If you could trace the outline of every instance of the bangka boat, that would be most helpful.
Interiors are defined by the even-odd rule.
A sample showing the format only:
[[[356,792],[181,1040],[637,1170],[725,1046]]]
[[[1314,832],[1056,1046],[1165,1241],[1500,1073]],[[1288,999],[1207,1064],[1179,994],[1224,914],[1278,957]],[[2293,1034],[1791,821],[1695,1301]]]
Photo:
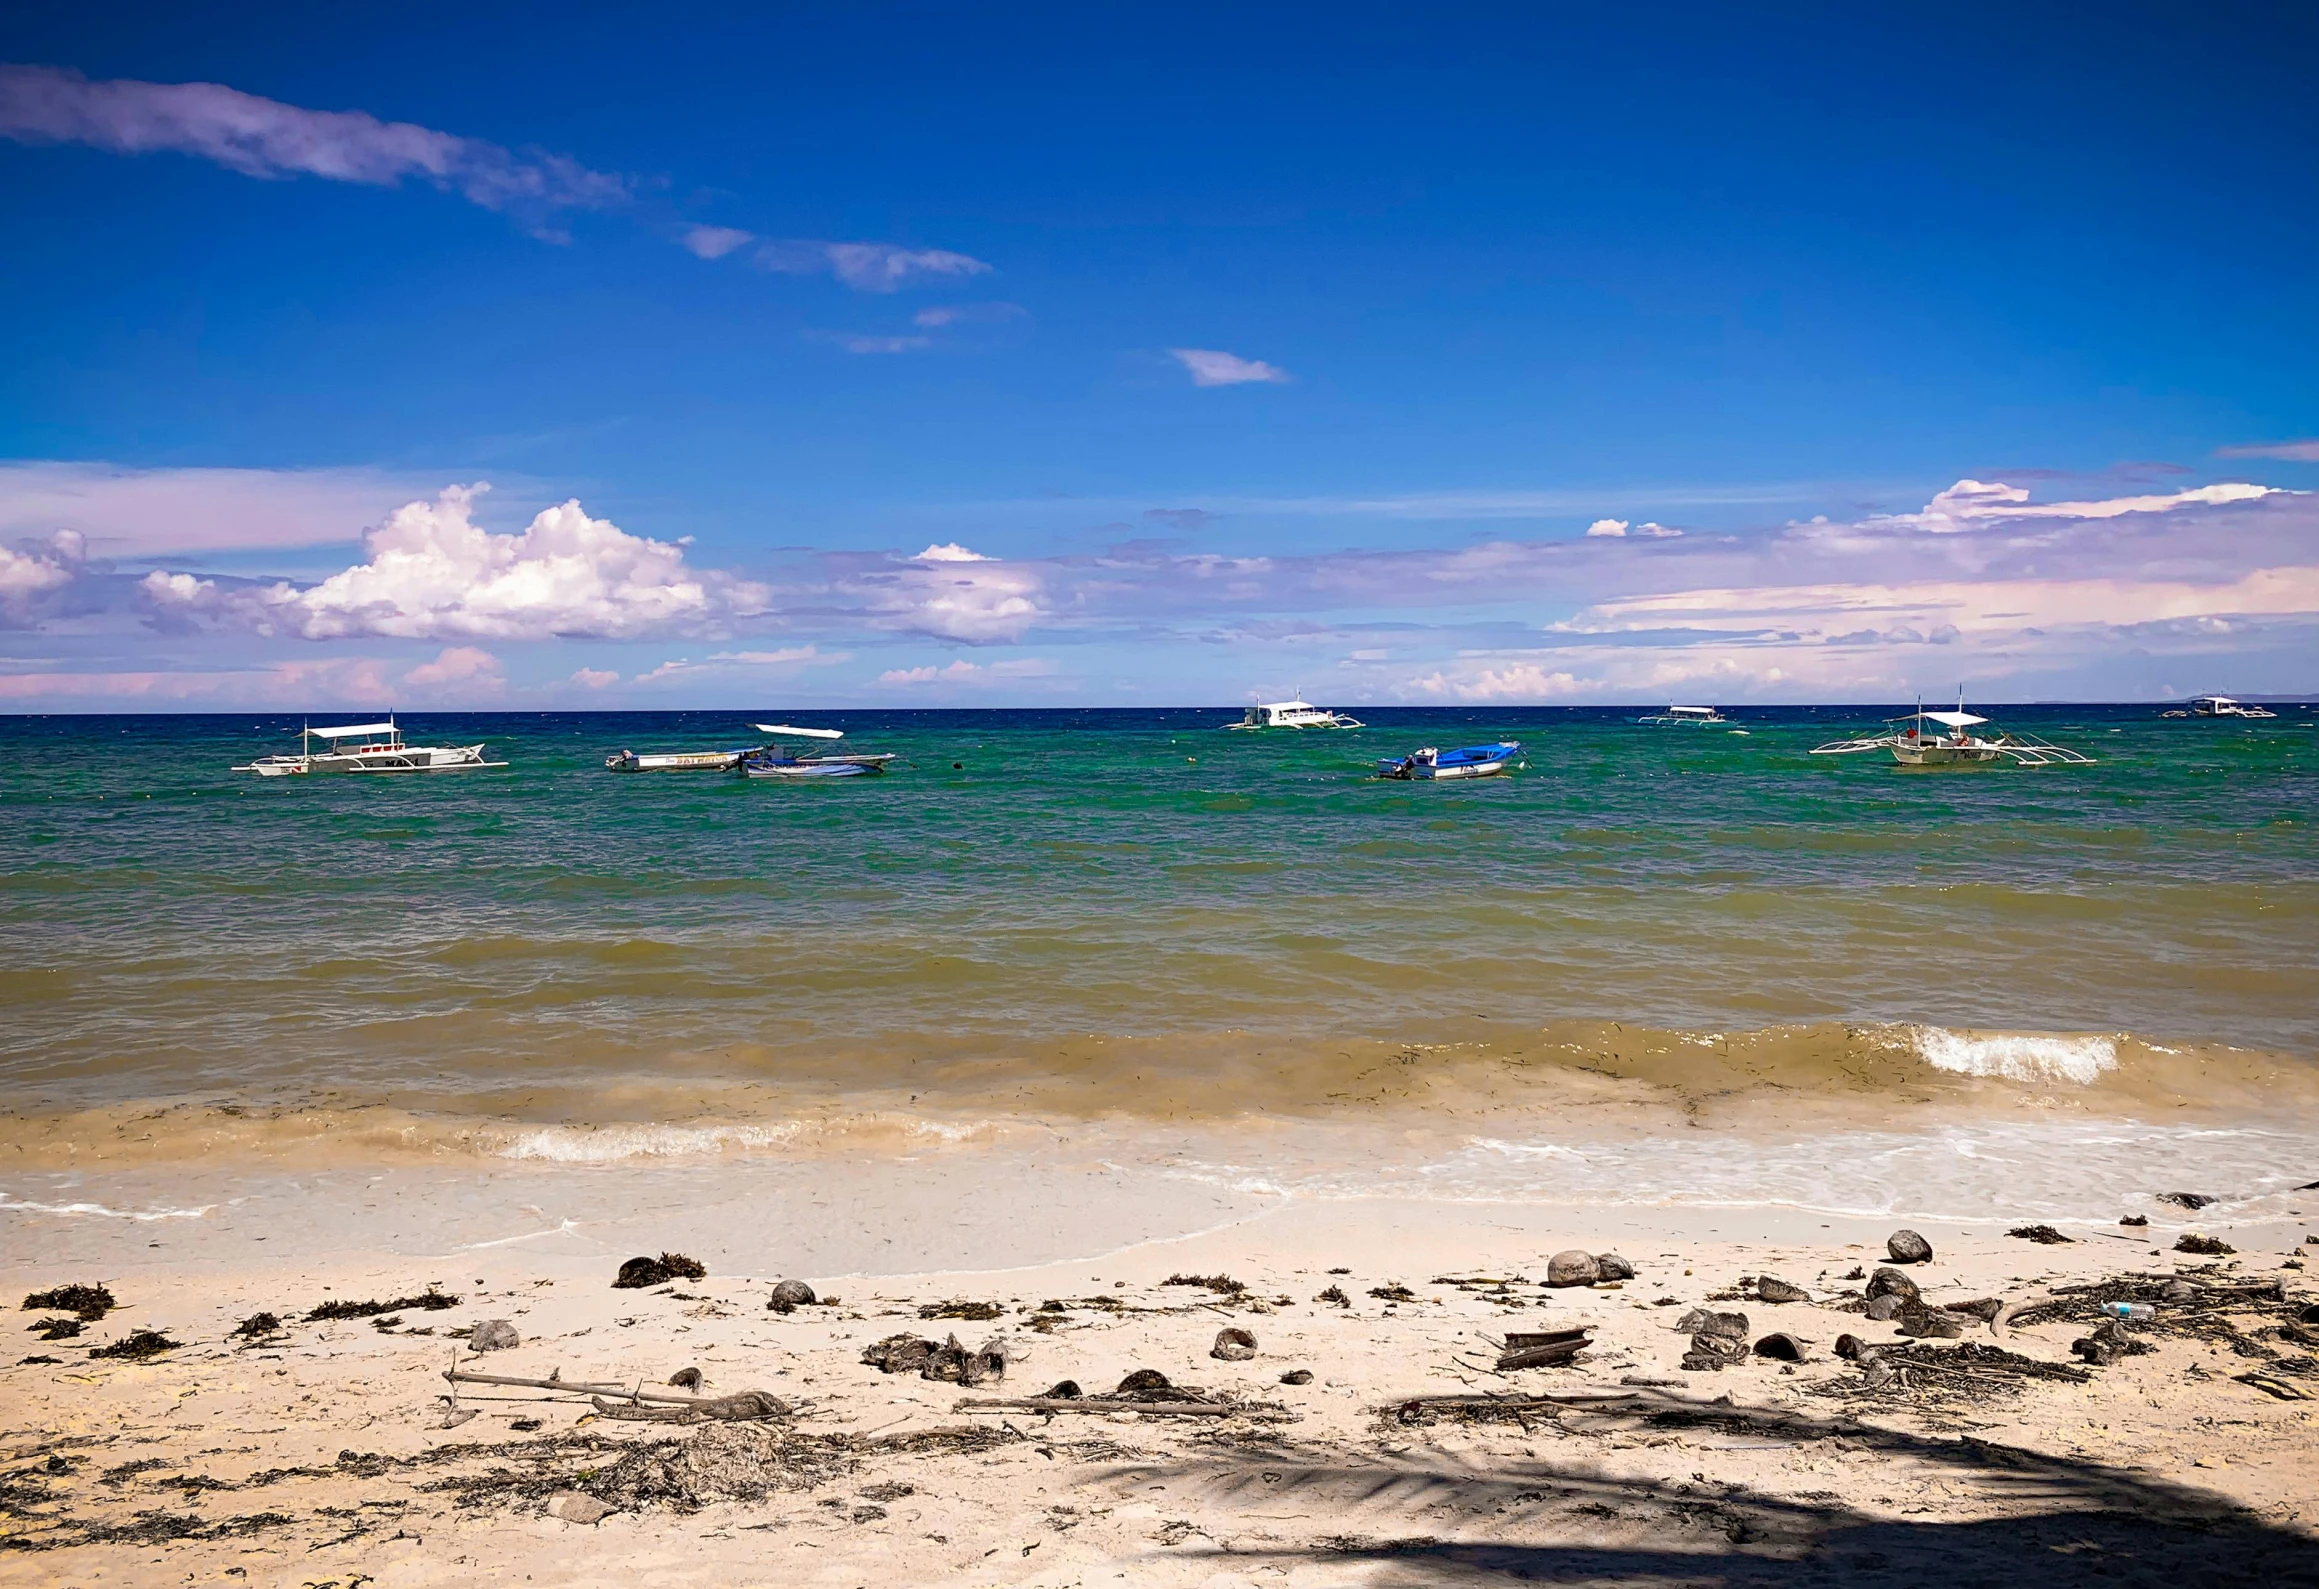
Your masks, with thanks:
[[[1712,706],[1670,705],[1665,712],[1646,715],[1635,719],[1638,724],[1659,726],[1674,725],[1707,726],[1727,724],[1730,720]]]
[[[1448,781],[1501,775],[1526,762],[1517,762],[1521,749],[1520,742],[1502,742],[1443,751],[1429,746],[1404,757],[1379,759],[1377,777],[1408,781]]]
[[[639,753],[625,749],[605,759],[604,765],[609,770],[628,772],[671,771],[732,771],[751,751],[751,747],[728,750],[656,753]]]
[[[777,742],[745,754],[737,765],[750,778],[804,779],[849,777],[882,774],[887,764],[897,759],[896,753],[825,753],[810,755],[793,755]],[[795,736],[819,740],[835,740],[844,737],[841,730],[803,728],[792,725],[754,724],[760,732],[777,736]]]
[[[2273,719],[2277,714],[2261,706],[2244,703],[2230,697],[2219,695],[2208,695],[2193,698],[2185,709],[2170,709],[2160,714],[2167,718],[2216,718]]]
[[[1357,729],[1365,725],[1347,714],[1314,706],[1300,699],[1283,702],[1253,704],[1247,708],[1242,722],[1223,725],[1231,730],[1334,728]]]
[[[391,717],[386,722],[301,729],[301,751],[297,755],[279,754],[257,758],[232,770],[254,772],[263,778],[326,772],[365,773],[429,772],[505,768],[509,763],[485,760],[483,743],[462,747],[410,746]],[[319,753],[312,749],[314,739],[323,740],[327,748]]]
[[[1846,755],[1888,750],[1896,764],[1915,767],[1980,766],[2004,761],[2026,766],[2094,764],[2094,758],[2033,736],[2006,731],[1993,740],[1971,733],[1990,719],[1964,711],[1961,694],[1955,711],[1927,711],[1920,705],[1914,713],[1886,720],[1895,727],[1883,734],[1830,742],[1812,749],[1813,755]]]

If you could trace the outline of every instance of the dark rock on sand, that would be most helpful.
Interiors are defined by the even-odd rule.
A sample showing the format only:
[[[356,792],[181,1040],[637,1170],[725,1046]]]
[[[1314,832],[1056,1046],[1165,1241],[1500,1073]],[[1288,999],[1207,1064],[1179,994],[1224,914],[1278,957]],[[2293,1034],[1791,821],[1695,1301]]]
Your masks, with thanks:
[[[672,1387],[687,1390],[698,1390],[703,1383],[704,1377],[699,1367],[688,1367],[678,1371],[670,1377],[667,1383]]]
[[[1215,1359],[1225,1361],[1248,1361],[1257,1355],[1256,1338],[1252,1332],[1240,1327],[1226,1327],[1218,1332],[1209,1355]]]
[[[768,1308],[773,1311],[787,1313],[798,1307],[815,1305],[818,1299],[812,1286],[800,1280],[786,1279],[776,1283],[769,1297]]]
[[[548,1515],[576,1525],[594,1525],[617,1509],[596,1498],[576,1491],[559,1491],[546,1498],[545,1509]]]
[[[2121,1218],[2118,1223],[2123,1227],[2147,1227],[2149,1223],[2148,1217],[2141,1215],[2129,1215]]]
[[[1147,1401],[1193,1401],[1202,1399],[1195,1394],[1173,1385],[1162,1372],[1150,1369],[1138,1369],[1123,1377],[1114,1393],[1117,1398]]]
[[[1832,1348],[1837,1357],[1847,1360],[1857,1359],[1866,1348],[1859,1338],[1849,1333],[1840,1334]]]
[[[1870,1299],[1864,1310],[1866,1318],[1878,1322],[1888,1322],[1898,1317],[1911,1299],[1891,1292]]]
[[[1595,1255],[1574,1249],[1557,1252],[1549,1261],[1546,1284],[1551,1287],[1568,1287],[1592,1284],[1602,1278],[1600,1262]]]
[[[1634,1266],[1622,1256],[1615,1253],[1596,1254],[1599,1278],[1604,1281],[1635,1279],[1636,1272]]]
[[[1280,1377],[1280,1384],[1291,1386],[1302,1386],[1312,1384],[1314,1377],[1312,1371],[1305,1369],[1298,1369],[1287,1372]]]
[[[2216,1196],[2183,1192],[2156,1193],[2156,1200],[2192,1211],[2196,1211],[2220,1201]]]
[[[699,1280],[706,1277],[706,1267],[686,1255],[664,1252],[657,1258],[645,1256],[634,1257],[622,1264],[613,1283],[614,1289],[646,1289],[680,1279]]]
[[[1741,1312],[1719,1312],[1703,1308],[1693,1308],[1679,1318],[1674,1327],[1678,1333],[1695,1334],[1703,1332],[1726,1335],[1746,1336],[1750,1328],[1748,1316]]]
[[[1680,1362],[1683,1369],[1695,1371],[1717,1371],[1744,1361],[1750,1353],[1747,1316],[1742,1313],[1721,1313],[1700,1309],[1685,1316],[1678,1327],[1689,1326],[1692,1330],[1691,1344]]]
[[[1773,1276],[1760,1276],[1755,1283],[1755,1291],[1757,1298],[1768,1304],[1807,1303],[1811,1301],[1810,1293],[1805,1289]]]
[[[511,1349],[522,1345],[522,1337],[512,1322],[505,1320],[485,1320],[475,1325],[469,1338],[469,1347],[478,1352]]]
[[[2013,1228],[2008,1233],[2009,1237],[2048,1245],[2071,1244],[2073,1239],[2068,1237],[2049,1224],[2038,1224]]]
[[[1082,1387],[1074,1380],[1064,1379],[1043,1393],[1043,1399],[1058,1400],[1078,1400],[1083,1396]]]
[[[2216,1256],[2233,1255],[2237,1249],[2222,1240],[2196,1233],[2186,1233],[2177,1240],[2174,1250],[2195,1255]]]
[[[1790,1334],[1779,1332],[1766,1335],[1755,1343],[1754,1352],[1759,1356],[1784,1362],[1799,1363],[1807,1360],[1803,1344]]]
[[[1908,1276],[1893,1268],[1881,1267],[1870,1277],[1864,1294],[1871,1302],[1888,1295],[1915,1300],[1920,1294],[1918,1286]]]
[[[1920,1234],[1908,1228],[1893,1232],[1887,1242],[1888,1253],[1894,1263],[1911,1264],[1930,1262],[1934,1256],[1932,1244]]]

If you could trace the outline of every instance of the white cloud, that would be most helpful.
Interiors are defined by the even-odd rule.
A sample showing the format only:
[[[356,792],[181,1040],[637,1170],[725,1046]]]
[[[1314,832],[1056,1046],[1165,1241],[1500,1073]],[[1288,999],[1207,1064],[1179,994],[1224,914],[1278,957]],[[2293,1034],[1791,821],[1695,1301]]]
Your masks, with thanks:
[[[983,562],[991,560],[955,542],[928,545],[918,556],[916,560],[930,562]]]
[[[568,682],[592,690],[601,690],[619,682],[621,675],[616,671],[596,669],[583,667],[573,672]]]
[[[912,631],[975,644],[1014,643],[1046,614],[1042,598],[1046,573],[1037,565],[1001,563],[953,543],[932,546],[898,568],[887,567],[866,573],[859,582],[881,627]]]
[[[1591,523],[1586,530],[1586,536],[1594,538],[1617,538],[1627,536],[1630,526],[1629,521],[1609,518],[1602,518]]]
[[[922,350],[933,346],[933,338],[920,335],[846,335],[839,339],[841,345],[847,352],[867,355],[896,354]]]
[[[1533,662],[1516,662],[1501,668],[1466,671],[1453,675],[1442,670],[1412,681],[1412,690],[1420,695],[1479,702],[1543,702],[1566,699],[1601,688],[1599,680],[1582,680],[1568,671],[1551,671]]]
[[[2217,449],[2216,455],[2221,457],[2251,459],[2271,459],[2301,462],[2319,462],[2319,439],[2306,439],[2285,442],[2231,447]]]
[[[704,260],[718,259],[754,240],[754,234],[737,228],[706,225],[697,225],[688,229],[680,239],[682,246]]]
[[[888,686],[949,685],[975,685],[1054,676],[1055,665],[1046,658],[1015,658],[989,664],[981,664],[961,659],[939,667],[929,664],[909,668],[888,670],[878,676],[875,683]]]
[[[426,486],[414,478],[369,470],[129,469],[102,464],[32,462],[0,464],[0,539],[69,529],[85,535],[92,556],[122,558],[268,547],[291,547],[357,540],[363,529]]]
[[[843,652],[825,652],[815,644],[767,651],[750,650],[714,653],[708,662],[755,666],[813,665],[818,666],[830,665],[850,660],[851,654]]]
[[[1245,359],[1225,351],[1187,348],[1170,348],[1169,352],[1190,374],[1194,385],[1200,387],[1218,387],[1252,383],[1286,383],[1292,379],[1287,371],[1264,361]]]
[[[210,83],[163,84],[130,80],[91,81],[74,72],[31,66],[0,66],[0,134],[24,143],[74,142],[128,155],[170,150],[202,158],[259,179],[307,175],[338,181],[389,186],[417,177],[489,209],[516,213],[538,223],[559,210],[606,208],[628,199],[626,179],[588,169],[565,157],[535,152],[519,155],[495,144],[403,122],[386,122],[361,111],[313,111]]]
[[[989,273],[993,266],[965,254],[943,249],[912,249],[885,243],[835,242],[801,239],[758,240],[746,232],[730,242],[731,228],[697,228],[685,238],[688,247],[710,259],[732,251],[745,242],[757,242],[748,258],[764,270],[790,274],[828,274],[857,291],[889,293],[911,286]],[[703,240],[716,248],[716,253],[703,253]]]
[[[404,683],[429,691],[450,689],[471,695],[481,693],[496,693],[506,686],[505,670],[496,655],[477,647],[460,646],[443,649],[434,661],[413,668],[404,675]]]
[[[86,562],[86,541],[77,530],[56,530],[42,541],[23,541],[13,548],[0,544],[0,612],[30,613],[38,598],[71,585]]]
[[[156,613],[268,633],[323,640],[359,636],[536,640],[572,636],[630,639],[670,633],[712,633],[765,605],[767,591],[718,571],[687,568],[682,546],[629,535],[608,521],[588,518],[576,500],[542,511],[520,535],[494,534],[474,525],[470,510],[480,487],[449,487],[433,502],[406,503],[365,538],[367,560],[311,586],[236,587],[179,573],[155,572],[142,585]]]
[[[2187,506],[2215,506],[2258,500],[2273,493],[2273,488],[2243,483],[2218,483],[2170,494],[2133,496],[2090,501],[2032,504],[2027,489],[1963,478],[1934,497],[1921,512],[1869,520],[1870,525],[1906,525],[1936,533],[1953,533],[2000,521],[2016,519],[2082,520],[2116,518],[2131,514],[2160,513]]]

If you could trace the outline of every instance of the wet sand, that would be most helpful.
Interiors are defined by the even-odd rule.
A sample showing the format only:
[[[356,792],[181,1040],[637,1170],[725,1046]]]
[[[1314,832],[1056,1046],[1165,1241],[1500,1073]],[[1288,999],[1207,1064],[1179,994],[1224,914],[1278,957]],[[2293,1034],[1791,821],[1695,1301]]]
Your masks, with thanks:
[[[1787,1582],[1805,1568],[1841,1581],[2319,1582],[2319,1400],[2280,1399],[2237,1374],[2319,1397],[2310,1351],[2258,1319],[2198,1336],[2149,1331],[2151,1350],[2071,1380],[2032,1380],[1953,1400],[1920,1387],[1865,1393],[1859,1369],[1830,1355],[1838,1334],[1898,1340],[1842,1302],[1880,1262],[1893,1223],[1766,1209],[1641,1210],[1379,1199],[1218,1205],[1196,1235],[1187,1210],[1156,1211],[1121,1242],[1070,1234],[1090,1256],[1009,1268],[990,1259],[1026,1210],[998,1195],[880,1209],[963,1259],[800,1275],[836,1304],[768,1312],[772,1274],[723,1272],[646,1291],[610,1287],[626,1249],[575,1231],[424,1258],[381,1248],[269,1253],[250,1228],[208,1234],[100,1218],[17,1225],[1,1275],[9,1298],[68,1281],[105,1281],[122,1305],[75,1340],[26,1343],[0,1371],[0,1584],[868,1584],[1406,1585],[1507,1581]],[[2009,1239],[2000,1223],[1920,1224],[1937,1257],[1909,1271],[1931,1300],[2025,1296],[2106,1274],[2191,1272],[2281,1282],[2307,1302],[2319,1193],[2251,1221],[2159,1217],[2146,1231],[2074,1229],[2068,1246]],[[455,1329],[505,1318],[524,1344],[463,1361],[494,1373],[652,1386],[697,1366],[707,1394],[770,1391],[796,1410],[761,1434],[602,1419],[578,1397],[461,1386],[465,1422],[443,1428]],[[626,1506],[589,1525],[547,1514],[551,1491],[600,1489],[634,1448],[683,1440],[701,1474],[750,1468],[771,1486],[761,1498]],[[1143,1368],[1243,1409],[1218,1418],[965,1411],[960,1403],[1076,1382],[1096,1394]],[[1685,1373],[1674,1320],[1703,1302],[1804,1340],[1808,1360]],[[970,1389],[865,1366],[863,1347],[900,1331],[1009,1346],[1006,1379]],[[1412,1396],[1624,1395],[1481,1425],[1396,1414]],[[1571,1367],[1496,1373],[1492,1343],[1508,1332],[1578,1326],[1596,1337]],[[1622,1253],[1638,1272],[1616,1289],[1542,1287],[1548,1256],[1569,1247]],[[1965,1339],[2073,1368],[2078,1323],[2001,1330],[1976,1323]],[[296,1322],[331,1299],[409,1296],[434,1285],[457,1307],[335,1322]],[[148,1327],[185,1344],[145,1364],[91,1360],[85,1351]],[[1809,1289],[1813,1303],[1713,1300],[1766,1273]],[[234,1344],[233,1327],[263,1309],[293,1321],[268,1344]],[[2195,1225],[2238,1249],[2220,1260],[2170,1250]],[[1255,1333],[1252,1361],[1208,1355],[1226,1325]],[[920,1317],[951,1299],[998,1304],[989,1321]],[[1175,1274],[1234,1277],[1244,1292],[1164,1284]]]

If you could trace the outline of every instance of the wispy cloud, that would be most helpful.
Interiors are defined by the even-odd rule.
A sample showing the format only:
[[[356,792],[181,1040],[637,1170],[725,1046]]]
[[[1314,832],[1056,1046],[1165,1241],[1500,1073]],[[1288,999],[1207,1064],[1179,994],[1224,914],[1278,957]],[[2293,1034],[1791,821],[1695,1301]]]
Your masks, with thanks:
[[[988,664],[959,659],[944,665],[927,664],[913,667],[886,670],[874,680],[878,685],[910,687],[937,685],[989,685],[1054,676],[1058,671],[1051,660],[1044,658],[1011,658]]]
[[[287,548],[353,541],[392,508],[437,485],[439,479],[361,469],[262,470],[252,469],[125,469],[100,464],[31,462],[0,464],[0,540],[70,529],[84,536],[91,557],[127,558],[260,548]]]
[[[2281,442],[2218,448],[2215,456],[2237,459],[2268,459],[2303,462],[2319,462],[2319,439],[2305,439]]]
[[[1255,383],[1287,383],[1292,379],[1286,370],[1262,360],[1246,359],[1225,351],[1188,348],[1171,348],[1169,352],[1190,374],[1193,384],[1200,387],[1219,387]]]
[[[806,239],[763,238],[742,229],[695,225],[680,238],[686,248],[703,259],[718,259],[746,250],[744,257],[757,268],[778,273],[807,275],[826,274],[858,292],[891,293],[904,288],[989,274],[992,265],[956,251],[869,242],[837,242]]]
[[[202,158],[257,178],[313,177],[387,187],[416,177],[488,209],[516,214],[539,230],[562,211],[619,206],[632,196],[629,180],[544,151],[514,152],[497,144],[354,111],[316,111],[208,83],[167,84],[129,80],[91,81],[75,71],[19,65],[0,67],[0,134],[24,143],[77,143],[124,154],[175,152]]]

